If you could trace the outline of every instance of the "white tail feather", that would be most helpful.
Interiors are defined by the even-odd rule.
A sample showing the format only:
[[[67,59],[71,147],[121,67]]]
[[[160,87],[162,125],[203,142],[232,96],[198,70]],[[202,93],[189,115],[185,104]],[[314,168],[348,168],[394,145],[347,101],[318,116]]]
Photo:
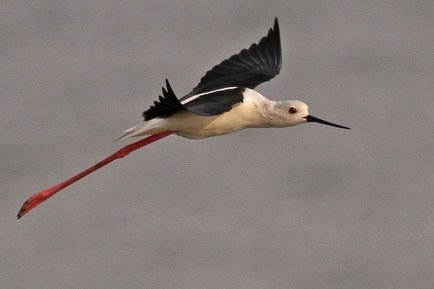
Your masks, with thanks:
[[[158,126],[159,122],[160,124],[161,119],[153,119],[149,121],[145,121],[133,127],[126,130],[122,136],[117,139],[117,140],[121,140],[138,136],[149,135],[155,133],[150,131],[154,129]]]

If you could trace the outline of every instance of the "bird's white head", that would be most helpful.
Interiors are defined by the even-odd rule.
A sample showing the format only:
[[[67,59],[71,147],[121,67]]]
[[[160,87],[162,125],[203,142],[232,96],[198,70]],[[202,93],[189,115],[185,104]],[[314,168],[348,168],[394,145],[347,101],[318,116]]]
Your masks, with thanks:
[[[314,122],[345,129],[350,129],[350,128],[329,122],[323,120],[315,117],[309,114],[308,110],[308,106],[303,102],[294,100],[288,101],[281,101],[275,102],[271,110],[271,113],[269,117],[270,124],[275,127],[283,127],[292,126],[303,123],[308,122]]]

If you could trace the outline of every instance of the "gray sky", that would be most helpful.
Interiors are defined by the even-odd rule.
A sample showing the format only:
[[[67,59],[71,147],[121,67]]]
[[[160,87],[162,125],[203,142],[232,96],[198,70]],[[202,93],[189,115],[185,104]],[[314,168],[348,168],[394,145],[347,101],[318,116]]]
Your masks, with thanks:
[[[434,5],[431,1],[204,1],[1,1],[0,8],[1,159],[0,288],[354,288],[434,288],[434,210],[433,177]],[[141,121],[141,114],[158,96],[167,77],[179,96],[190,91],[209,68],[263,37],[277,16],[280,22],[283,52],[283,67],[280,75],[256,89],[271,100],[298,99],[308,103],[312,115],[351,127],[351,132],[312,123],[284,129],[252,129],[200,141],[171,136],[116,162],[69,187],[18,221],[14,218],[20,206],[30,195],[52,186],[95,163],[130,142],[112,142],[126,129]]]

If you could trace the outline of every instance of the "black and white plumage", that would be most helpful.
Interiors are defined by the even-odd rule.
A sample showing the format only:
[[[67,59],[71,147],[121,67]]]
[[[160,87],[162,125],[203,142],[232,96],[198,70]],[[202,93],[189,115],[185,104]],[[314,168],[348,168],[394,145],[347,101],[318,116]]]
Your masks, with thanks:
[[[121,139],[138,136],[155,134],[167,131],[175,131],[178,135],[189,138],[202,138],[230,133],[244,128],[255,127],[285,127],[307,122],[316,122],[347,129],[346,127],[327,122],[309,115],[307,105],[300,101],[271,101],[252,89],[256,86],[273,78],[280,73],[282,60],[279,24],[276,17],[274,27],[269,30],[267,36],[263,37],[257,44],[252,44],[248,49],[244,49],[217,65],[207,72],[200,82],[190,93],[178,99],[167,80],[162,96],[147,110],[143,114],[144,122],[126,131]]]
[[[203,77],[198,85],[188,94],[178,100],[167,79],[162,96],[147,110],[143,114],[145,121],[127,131],[120,139],[145,135],[149,136],[126,146],[91,167],[55,186],[35,194],[24,203],[16,217],[20,218],[58,192],[93,172],[117,159],[121,158],[138,149],[169,135],[174,133],[187,138],[202,138],[231,133],[245,128],[286,127],[308,122],[317,122],[336,127],[349,129],[346,127],[327,122],[309,115],[307,105],[300,101],[273,101],[269,100],[254,90],[256,86],[275,77],[279,73],[281,66],[281,48],[279,26],[276,17],[273,28],[269,30],[268,35],[255,44],[215,66]]]

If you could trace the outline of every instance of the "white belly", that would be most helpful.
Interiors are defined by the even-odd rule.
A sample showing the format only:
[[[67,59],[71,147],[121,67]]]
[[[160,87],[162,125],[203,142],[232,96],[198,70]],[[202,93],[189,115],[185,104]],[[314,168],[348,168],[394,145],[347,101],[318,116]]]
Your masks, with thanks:
[[[257,118],[253,118],[251,114],[243,114],[239,108],[242,104],[235,107],[230,111],[216,116],[202,116],[186,111],[178,113],[165,120],[170,131],[171,130],[177,130],[177,134],[183,137],[195,139],[227,134],[249,127],[255,127],[255,123],[257,122]]]

